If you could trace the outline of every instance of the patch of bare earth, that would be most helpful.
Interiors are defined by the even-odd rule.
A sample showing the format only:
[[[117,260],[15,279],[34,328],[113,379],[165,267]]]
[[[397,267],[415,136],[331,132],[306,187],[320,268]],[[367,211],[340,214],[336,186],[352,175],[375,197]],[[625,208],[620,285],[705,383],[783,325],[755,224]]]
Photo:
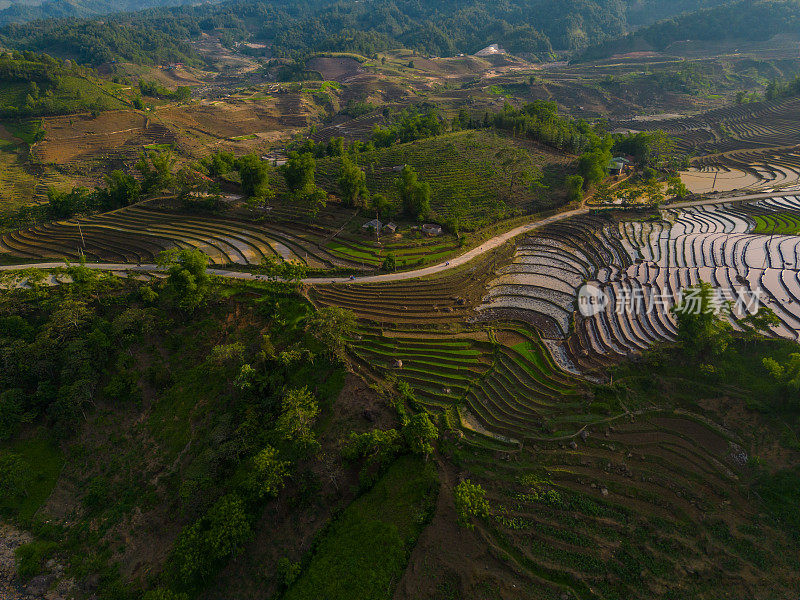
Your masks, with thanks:
[[[441,485],[434,517],[421,535],[412,553],[407,567],[393,596],[394,600],[436,600],[440,599],[483,600],[490,598],[514,600],[528,596],[527,590],[538,584],[529,577],[516,569],[514,563],[486,538],[480,529],[472,530],[459,526],[453,498],[453,489],[458,481],[458,476],[452,466],[440,462],[438,466]]]

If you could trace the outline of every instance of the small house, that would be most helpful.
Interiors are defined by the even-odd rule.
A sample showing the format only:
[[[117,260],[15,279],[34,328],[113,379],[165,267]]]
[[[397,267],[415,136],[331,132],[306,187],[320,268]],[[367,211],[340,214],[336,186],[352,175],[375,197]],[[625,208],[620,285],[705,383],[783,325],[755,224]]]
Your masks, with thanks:
[[[369,221],[362,226],[362,229],[365,230],[379,231],[382,227],[382,223],[376,219],[372,219],[374,220]]]
[[[432,224],[423,224],[422,229],[423,233],[429,236],[437,236],[442,234],[443,230],[440,225]]]
[[[386,233],[393,234],[397,232],[398,226],[392,222],[389,222],[383,227],[383,231]]]
[[[624,175],[633,167],[633,163],[629,160],[623,157],[615,157],[611,159],[608,167],[609,173],[614,176],[619,175]]]
[[[392,171],[397,172],[402,172],[403,170],[406,166],[405,164],[401,165],[397,165],[392,167]]]

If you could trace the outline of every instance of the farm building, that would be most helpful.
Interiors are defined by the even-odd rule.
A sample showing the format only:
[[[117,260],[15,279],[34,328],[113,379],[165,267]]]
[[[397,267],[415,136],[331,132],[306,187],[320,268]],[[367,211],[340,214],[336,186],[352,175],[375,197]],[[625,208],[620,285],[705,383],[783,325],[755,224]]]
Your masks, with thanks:
[[[398,226],[392,222],[388,222],[383,228],[384,233],[388,233],[393,234],[397,232]]]
[[[442,234],[443,230],[440,225],[432,224],[422,224],[422,230],[424,234],[431,236],[437,236]]]
[[[382,229],[383,225],[378,219],[374,219],[370,221],[361,226],[363,230],[367,230],[378,231]]]
[[[619,175],[624,174],[629,171],[633,167],[633,163],[629,160],[623,157],[614,157],[610,162],[608,167],[610,175]]]

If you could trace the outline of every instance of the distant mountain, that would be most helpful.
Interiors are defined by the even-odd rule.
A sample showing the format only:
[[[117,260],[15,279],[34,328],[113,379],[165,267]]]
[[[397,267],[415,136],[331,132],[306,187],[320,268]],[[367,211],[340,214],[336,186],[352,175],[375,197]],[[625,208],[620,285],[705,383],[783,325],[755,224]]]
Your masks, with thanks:
[[[0,26],[16,23],[23,23],[35,20],[71,17],[85,17],[100,16],[117,12],[127,12],[156,7],[177,6],[192,0],[48,0],[42,1],[10,0],[10,6],[0,11]]]
[[[658,21],[676,16],[722,5],[731,2],[731,0],[627,0],[627,22],[630,29],[634,29],[652,24]]]
[[[623,37],[641,24],[649,24],[661,18],[719,4],[723,0],[500,0],[492,3],[485,0],[230,0],[219,2],[165,7],[185,0],[51,0],[36,7],[17,5],[0,12],[0,26],[5,19],[25,20],[25,15],[64,16],[160,6],[131,14],[118,13],[102,22],[60,19],[8,26],[0,31],[0,42],[18,48],[69,56],[96,64],[114,59],[159,61],[168,55],[151,45],[143,46],[139,39],[155,40],[157,32],[179,44],[204,32],[215,32],[228,46],[241,39],[263,43],[274,57],[300,57],[314,51],[350,51],[370,55],[383,50],[405,47],[430,55],[451,56],[460,53],[472,53],[491,44],[498,44],[511,53],[548,59],[556,52],[576,53],[593,46]],[[178,50],[167,53],[173,58]]]
[[[660,21],[614,40],[602,42],[583,53],[580,59],[598,59],[633,51],[663,51],[676,42],[691,41],[760,41],[767,40],[778,34],[800,33],[800,0],[741,0]]]

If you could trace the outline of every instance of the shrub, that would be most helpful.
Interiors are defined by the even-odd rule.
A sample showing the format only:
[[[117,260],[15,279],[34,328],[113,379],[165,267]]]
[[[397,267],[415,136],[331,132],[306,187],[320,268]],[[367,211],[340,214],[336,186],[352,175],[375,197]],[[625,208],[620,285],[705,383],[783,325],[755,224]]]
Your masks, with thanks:
[[[31,482],[30,467],[20,455],[10,452],[0,451],[0,502],[8,502],[20,499],[26,496],[28,492],[28,488]]]
[[[27,581],[39,574],[42,568],[42,563],[54,553],[57,547],[56,542],[39,541],[35,541],[30,543],[22,545],[16,548],[15,555],[18,575],[23,581]]]
[[[284,481],[289,475],[289,468],[290,463],[278,459],[276,450],[268,445],[253,458],[253,469],[251,473],[249,488],[259,499],[268,496],[275,496],[280,492],[283,487]]]
[[[300,563],[291,561],[286,557],[282,557],[277,564],[277,575],[282,585],[283,585],[287,588],[291,586],[297,578],[301,571],[301,567]]]
[[[569,202],[580,202],[583,198],[583,194],[584,178],[580,175],[571,175],[566,178],[566,184]]]
[[[478,517],[487,517],[489,513],[489,505],[485,498],[485,490],[478,484],[474,484],[468,479],[458,484],[454,490],[454,498],[459,524],[470,529],[474,528],[474,524],[470,523],[471,519]]]
[[[213,505],[203,517],[183,531],[176,542],[172,558],[178,581],[187,586],[193,586],[212,575],[223,562],[238,553],[242,546],[251,537],[251,529],[242,500],[233,493],[223,497]]]

